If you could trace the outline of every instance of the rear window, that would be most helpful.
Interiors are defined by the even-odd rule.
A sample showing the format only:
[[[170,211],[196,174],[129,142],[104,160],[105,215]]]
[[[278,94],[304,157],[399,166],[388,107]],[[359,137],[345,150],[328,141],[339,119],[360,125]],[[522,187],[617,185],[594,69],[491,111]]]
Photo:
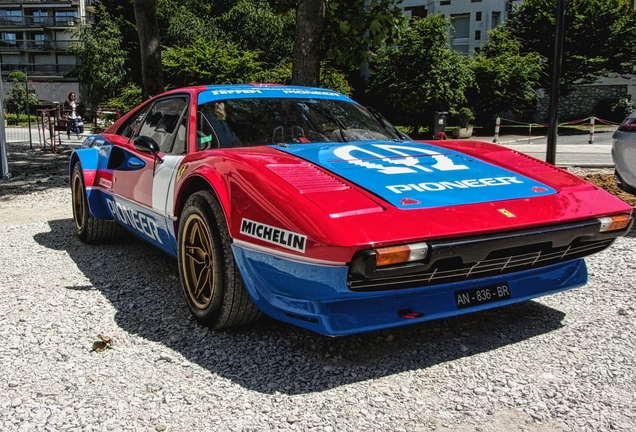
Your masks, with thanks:
[[[627,118],[619,127],[618,130],[621,131],[632,132],[636,132],[636,118],[632,117],[629,117],[631,118]]]

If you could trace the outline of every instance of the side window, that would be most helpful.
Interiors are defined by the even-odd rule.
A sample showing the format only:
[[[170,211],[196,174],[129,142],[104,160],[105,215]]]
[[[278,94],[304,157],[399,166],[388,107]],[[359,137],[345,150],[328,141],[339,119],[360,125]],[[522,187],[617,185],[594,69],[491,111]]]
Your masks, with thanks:
[[[210,122],[206,117],[203,112],[197,110],[197,130],[196,147],[197,151],[200,151],[219,147],[219,143],[218,139]]]
[[[187,112],[188,98],[184,96],[178,96],[160,100],[154,104],[144,119],[139,130],[138,135],[143,135],[151,137],[157,142],[162,153],[185,153],[187,149]]]
[[[150,107],[149,106],[134,115],[123,125],[122,125],[118,131],[118,135],[119,134],[130,139],[135,136],[145,115],[149,111]]]

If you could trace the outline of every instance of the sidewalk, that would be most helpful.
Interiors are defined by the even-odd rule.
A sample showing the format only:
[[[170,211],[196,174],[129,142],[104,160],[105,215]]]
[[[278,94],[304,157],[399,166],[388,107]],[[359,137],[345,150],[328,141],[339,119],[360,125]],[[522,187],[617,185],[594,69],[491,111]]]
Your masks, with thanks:
[[[613,129],[596,132],[590,144],[590,134],[558,135],[556,142],[556,166],[572,166],[592,168],[613,168],[614,164],[611,155]],[[518,135],[504,135],[499,137],[498,144],[532,156],[545,161],[547,150],[547,136],[541,135],[531,137]],[[477,140],[489,142],[494,142],[494,136],[488,137],[473,137]]]

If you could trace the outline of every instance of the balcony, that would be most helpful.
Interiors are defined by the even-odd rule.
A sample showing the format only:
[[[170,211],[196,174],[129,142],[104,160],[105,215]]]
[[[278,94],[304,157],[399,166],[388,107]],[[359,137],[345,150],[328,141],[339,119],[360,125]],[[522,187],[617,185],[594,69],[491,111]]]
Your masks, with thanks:
[[[49,76],[51,77],[56,76],[60,77],[74,70],[78,66],[73,64],[48,64],[36,63],[18,64],[2,63],[2,73],[4,80],[11,72],[18,71],[26,71],[29,77],[42,76]]]
[[[26,40],[4,39],[0,39],[0,52],[15,51],[65,51],[74,41],[56,41]]]
[[[36,17],[30,16],[14,17],[4,16],[0,18],[0,27],[23,28],[46,28],[59,27],[64,28],[73,27],[79,24],[79,19],[76,17]]]

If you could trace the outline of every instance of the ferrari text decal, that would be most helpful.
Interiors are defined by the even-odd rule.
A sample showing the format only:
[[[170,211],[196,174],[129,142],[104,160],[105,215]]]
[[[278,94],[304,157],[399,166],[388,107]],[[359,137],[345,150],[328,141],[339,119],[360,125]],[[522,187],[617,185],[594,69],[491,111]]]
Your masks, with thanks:
[[[400,174],[415,173],[419,170],[425,172],[433,172],[432,168],[439,171],[447,171],[464,170],[469,169],[468,166],[461,164],[455,164],[453,160],[447,156],[435,151],[413,147],[397,145],[386,145],[376,144],[372,146],[392,154],[391,156],[384,155],[353,145],[347,145],[335,149],[334,154],[338,157],[352,164],[375,170],[384,174]],[[430,157],[437,162],[429,168],[421,165],[420,156]],[[353,155],[354,152],[365,155],[364,159]],[[415,153],[415,155],[409,154],[409,152]],[[379,162],[383,162],[389,165],[385,165]],[[398,158],[394,156],[403,156]]]
[[[157,225],[154,219],[150,216],[123,205],[112,200],[113,199],[105,198],[110,211],[114,217],[123,224],[134,229],[139,233],[151,239],[163,244],[159,235]]]
[[[306,246],[306,236],[296,233],[257,222],[243,218],[241,225],[240,233],[252,237],[293,250],[304,253]]]
[[[493,178],[469,179],[453,181],[433,182],[426,182],[415,184],[403,184],[386,186],[388,189],[397,194],[408,191],[424,192],[427,191],[440,191],[448,189],[453,189],[457,188],[462,189],[479,187],[496,186],[515,184],[523,184],[523,182],[514,177],[497,177]]]

